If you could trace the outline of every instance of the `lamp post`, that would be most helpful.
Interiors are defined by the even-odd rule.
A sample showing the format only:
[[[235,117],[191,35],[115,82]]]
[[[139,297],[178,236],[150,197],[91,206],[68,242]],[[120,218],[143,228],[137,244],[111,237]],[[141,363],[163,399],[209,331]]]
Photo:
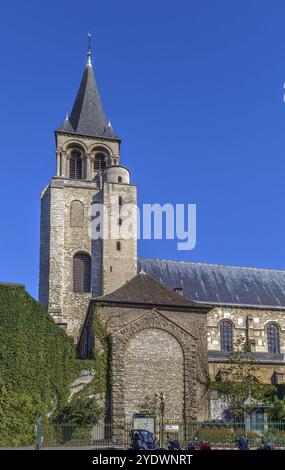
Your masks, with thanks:
[[[165,401],[165,395],[161,392],[159,397],[160,399],[160,410],[161,418],[160,435],[160,447],[163,448],[163,442],[164,432],[163,434],[164,428],[164,419]]]

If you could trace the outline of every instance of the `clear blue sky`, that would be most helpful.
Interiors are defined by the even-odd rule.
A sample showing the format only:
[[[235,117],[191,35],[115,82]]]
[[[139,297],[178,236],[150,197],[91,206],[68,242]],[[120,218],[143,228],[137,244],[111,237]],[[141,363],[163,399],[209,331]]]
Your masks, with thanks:
[[[132,170],[132,181],[138,184],[140,203],[197,203],[197,248],[193,251],[177,252],[175,241],[140,241],[139,249],[140,256],[285,269],[284,231],[285,173],[285,105],[283,101],[283,84],[285,80],[285,3],[281,0],[171,0],[46,1],[9,1],[0,2],[1,104],[1,176],[0,193],[1,215],[0,248],[0,281],[24,283],[29,291],[36,297],[38,281],[40,191],[55,173],[54,138],[53,132],[71,108],[84,69],[88,30],[93,33],[95,71],[106,111],[122,141],[121,161]]]

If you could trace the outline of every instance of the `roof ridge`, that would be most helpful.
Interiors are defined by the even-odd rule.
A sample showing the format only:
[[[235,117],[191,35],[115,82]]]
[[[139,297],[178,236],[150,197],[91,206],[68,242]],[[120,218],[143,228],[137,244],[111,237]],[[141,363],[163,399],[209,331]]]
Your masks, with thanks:
[[[177,260],[168,259],[156,258],[148,258],[140,257],[137,259],[144,260],[155,260],[159,261],[177,263],[195,265],[221,267],[231,268],[242,269],[260,271],[280,272],[285,273],[285,268],[284,270],[280,269],[268,268],[260,268],[248,266],[245,266],[231,265],[212,263],[200,262],[196,262]]]

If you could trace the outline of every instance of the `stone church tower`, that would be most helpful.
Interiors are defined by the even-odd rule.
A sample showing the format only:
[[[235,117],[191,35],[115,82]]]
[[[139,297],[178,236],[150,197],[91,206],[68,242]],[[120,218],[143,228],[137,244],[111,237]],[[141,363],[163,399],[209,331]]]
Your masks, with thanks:
[[[41,194],[40,265],[39,301],[59,325],[60,323],[76,340],[84,320],[90,299],[114,291],[135,276],[137,271],[136,210],[136,186],[130,184],[130,173],[128,169],[120,165],[120,140],[114,132],[111,124],[107,122],[95,78],[89,49],[87,62],[76,98],[70,115],[55,132],[56,142],[56,174]],[[122,237],[120,228],[126,218],[131,221],[132,237]],[[118,227],[110,238],[111,222]],[[131,212],[125,213],[124,208],[128,205],[134,206]],[[104,205],[104,210],[100,209],[99,203]]]

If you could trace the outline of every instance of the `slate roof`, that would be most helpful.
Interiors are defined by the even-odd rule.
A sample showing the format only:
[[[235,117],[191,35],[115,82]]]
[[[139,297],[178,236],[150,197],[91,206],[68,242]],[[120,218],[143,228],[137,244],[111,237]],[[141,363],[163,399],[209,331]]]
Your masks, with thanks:
[[[100,301],[133,303],[157,305],[177,306],[186,307],[196,307],[200,308],[206,306],[192,301],[177,293],[167,287],[157,280],[145,273],[140,273],[124,285],[112,293],[99,297],[96,300]]]
[[[142,270],[151,276],[155,278],[171,289],[182,287],[184,296],[191,300],[214,305],[225,305],[274,308],[285,309],[285,271],[229,266],[207,264],[154,259],[148,259],[140,258],[138,261],[138,273]]]
[[[86,65],[80,85],[71,113],[57,130],[67,132],[90,136],[119,140],[115,134],[110,124],[108,124],[101,100],[94,73],[91,63]]]

